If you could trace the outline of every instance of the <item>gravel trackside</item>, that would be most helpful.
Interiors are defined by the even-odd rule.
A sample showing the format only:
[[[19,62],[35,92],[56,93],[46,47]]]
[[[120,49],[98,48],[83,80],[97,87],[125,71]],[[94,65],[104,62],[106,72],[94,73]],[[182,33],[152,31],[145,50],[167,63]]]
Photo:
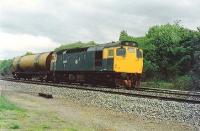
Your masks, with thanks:
[[[196,130],[200,130],[200,104],[193,104],[183,103],[168,101],[159,100],[155,99],[141,98],[126,96],[113,94],[109,94],[100,92],[89,91],[73,89],[63,88],[58,88],[50,86],[38,85],[19,83],[4,81],[0,80],[0,85],[2,85],[7,88],[4,90],[13,90],[22,92],[37,93],[41,92],[42,93],[49,93],[53,95],[53,97],[64,98],[65,98],[73,102],[77,102],[82,104],[85,105],[92,105],[94,106],[117,111],[124,113],[141,116],[145,119],[152,119],[160,121],[166,121],[176,122],[189,125],[194,126]]]

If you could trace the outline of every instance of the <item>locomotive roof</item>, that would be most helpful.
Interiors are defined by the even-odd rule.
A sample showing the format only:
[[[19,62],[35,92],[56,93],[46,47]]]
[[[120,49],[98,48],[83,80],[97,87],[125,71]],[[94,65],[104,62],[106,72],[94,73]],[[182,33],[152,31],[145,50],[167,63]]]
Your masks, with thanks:
[[[136,47],[138,46],[138,43],[134,41],[118,41],[116,42],[112,42],[104,44],[90,45],[82,47],[77,47],[69,49],[65,49],[57,51],[57,53],[61,53],[65,51],[69,52],[73,52],[88,51],[99,51],[105,49],[103,48],[114,47],[122,45],[126,46],[124,45]]]
[[[100,44],[96,46],[103,46],[104,48],[109,47],[114,47],[123,45],[126,46],[124,45],[129,46],[133,46],[137,47],[138,45],[138,43],[134,41],[116,41],[118,42],[113,42],[104,44]]]

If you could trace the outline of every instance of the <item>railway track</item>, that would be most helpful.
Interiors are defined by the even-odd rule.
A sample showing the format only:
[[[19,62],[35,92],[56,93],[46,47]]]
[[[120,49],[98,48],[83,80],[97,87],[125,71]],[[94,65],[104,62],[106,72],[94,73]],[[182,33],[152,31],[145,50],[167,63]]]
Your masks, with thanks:
[[[118,88],[112,89],[114,88],[110,88],[103,86],[101,86],[93,87],[89,85],[85,85],[83,86],[76,84],[69,84],[71,85],[64,83],[57,84],[53,83],[48,83],[34,80],[30,81],[22,80],[16,80],[12,78],[0,78],[0,80],[4,80],[9,81],[23,83],[32,84],[43,85],[52,86],[60,88],[69,88],[83,90],[92,91],[96,91],[113,94],[123,95],[135,97],[147,98],[152,99],[156,99],[168,101],[172,101],[189,103],[196,104],[200,104],[200,92],[181,91],[177,90],[160,89],[152,88],[140,88],[140,90],[127,90]]]
[[[140,88],[141,91],[154,92],[161,93],[172,94],[186,96],[200,97],[200,92],[188,91],[173,90],[167,89],[163,89],[153,88],[144,87]]]

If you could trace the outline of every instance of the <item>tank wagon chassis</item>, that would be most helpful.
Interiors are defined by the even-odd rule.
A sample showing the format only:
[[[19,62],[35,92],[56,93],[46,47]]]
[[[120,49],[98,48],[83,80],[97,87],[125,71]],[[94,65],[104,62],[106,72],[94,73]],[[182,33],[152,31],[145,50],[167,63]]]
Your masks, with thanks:
[[[104,44],[96,46],[92,46],[81,48],[66,49],[54,52],[43,53],[25,56],[15,58],[13,62],[13,70],[12,74],[15,79],[19,79],[23,78],[29,80],[33,78],[40,79],[42,81],[60,83],[58,82],[75,83],[80,83],[80,85],[86,84],[99,85],[105,85],[111,87],[124,87],[128,89],[140,88],[140,83],[141,75],[143,67],[143,59],[142,50],[137,47],[137,43],[124,41],[123,42],[119,42]]]

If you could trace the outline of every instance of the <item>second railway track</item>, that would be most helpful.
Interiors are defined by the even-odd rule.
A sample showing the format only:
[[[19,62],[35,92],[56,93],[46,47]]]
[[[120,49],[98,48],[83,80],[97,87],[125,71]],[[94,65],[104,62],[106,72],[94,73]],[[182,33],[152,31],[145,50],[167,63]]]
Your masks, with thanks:
[[[135,97],[147,98],[152,99],[156,99],[170,101],[183,102],[187,103],[200,104],[200,93],[198,92],[181,91],[177,90],[158,89],[154,88],[142,88],[139,90],[128,90],[117,88],[99,87],[93,87],[88,85],[82,86],[81,86],[77,84],[69,84],[71,85],[64,83],[57,84],[53,83],[49,83],[33,80],[29,81],[23,80],[16,80],[12,78],[0,78],[0,80],[4,80],[8,81],[25,83],[30,84],[44,85],[57,87],[64,88],[68,88],[84,90],[93,91],[97,91],[107,93],[122,95],[130,96]]]

